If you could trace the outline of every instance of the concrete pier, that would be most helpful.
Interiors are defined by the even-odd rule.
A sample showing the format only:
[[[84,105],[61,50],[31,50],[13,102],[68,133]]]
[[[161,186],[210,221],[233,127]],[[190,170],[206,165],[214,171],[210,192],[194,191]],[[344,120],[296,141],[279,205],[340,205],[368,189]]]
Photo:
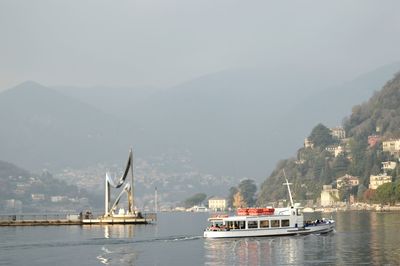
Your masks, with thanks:
[[[0,215],[0,226],[50,226],[73,225],[93,225],[100,224],[98,225],[107,224],[147,224],[152,223],[156,221],[156,213],[146,213],[139,217],[97,217],[85,218],[78,215],[40,215],[32,214],[24,215],[20,214],[16,215]]]

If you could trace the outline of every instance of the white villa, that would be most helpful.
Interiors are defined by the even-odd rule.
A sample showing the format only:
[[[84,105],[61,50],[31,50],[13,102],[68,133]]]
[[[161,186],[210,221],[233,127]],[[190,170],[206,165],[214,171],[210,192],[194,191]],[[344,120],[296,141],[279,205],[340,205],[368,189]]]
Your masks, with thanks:
[[[346,174],[344,176],[337,178],[336,182],[338,190],[339,189],[343,187],[354,187],[359,185],[359,178],[357,177]]]
[[[399,155],[400,153],[400,139],[391,139],[382,142],[384,152],[388,152],[392,155]]]
[[[384,173],[385,174],[371,175],[370,176],[370,181],[369,188],[374,190],[378,188],[379,186],[383,184],[392,182],[392,177]]]
[[[212,211],[225,211],[227,208],[227,201],[225,198],[219,197],[213,197],[209,199],[208,202],[209,209]]]
[[[388,170],[394,170],[396,168],[397,164],[396,162],[390,161],[385,161],[387,162],[382,162],[382,169],[386,172]]]

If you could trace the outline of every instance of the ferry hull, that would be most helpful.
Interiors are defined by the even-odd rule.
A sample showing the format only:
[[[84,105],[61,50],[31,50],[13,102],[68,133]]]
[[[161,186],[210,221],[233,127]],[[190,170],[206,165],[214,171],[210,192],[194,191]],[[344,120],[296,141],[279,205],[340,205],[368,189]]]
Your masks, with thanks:
[[[295,228],[291,227],[287,228],[267,229],[251,229],[241,230],[219,231],[204,231],[204,238],[228,238],[251,237],[256,237],[279,236],[301,235],[312,234],[322,234],[330,232],[334,230],[335,226],[335,222],[330,222],[332,223],[321,224],[313,226],[314,225],[300,228]]]

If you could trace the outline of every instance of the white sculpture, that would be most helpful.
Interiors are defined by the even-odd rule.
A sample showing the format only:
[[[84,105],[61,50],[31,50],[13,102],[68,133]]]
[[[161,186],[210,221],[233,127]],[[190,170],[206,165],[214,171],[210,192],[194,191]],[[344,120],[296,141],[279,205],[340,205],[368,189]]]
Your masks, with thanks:
[[[133,167],[133,159],[132,148],[129,153],[128,161],[127,162],[123,176],[120,177],[117,182],[106,172],[105,185],[105,212],[104,217],[108,217],[113,216],[118,206],[121,196],[125,193],[127,194],[128,202],[128,206],[127,215],[134,216],[136,215],[134,208],[134,191],[133,186],[134,182]],[[110,201],[111,187],[115,188],[119,188],[125,183],[124,187],[110,208]],[[130,170],[131,170],[131,183],[126,182],[126,179]]]

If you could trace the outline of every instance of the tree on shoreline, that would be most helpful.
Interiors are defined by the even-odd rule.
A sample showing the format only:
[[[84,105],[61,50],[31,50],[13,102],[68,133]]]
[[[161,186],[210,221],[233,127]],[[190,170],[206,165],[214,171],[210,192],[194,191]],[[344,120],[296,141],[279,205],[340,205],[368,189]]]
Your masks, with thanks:
[[[255,205],[256,199],[255,199],[257,188],[258,187],[254,184],[254,180],[250,179],[244,179],[246,180],[242,180],[239,184],[238,187],[231,187],[229,191],[228,202],[228,206],[232,208],[246,207],[250,207]]]
[[[195,205],[201,205],[203,203],[207,196],[205,193],[198,193],[188,198],[184,201],[184,206],[187,208],[191,207]]]

